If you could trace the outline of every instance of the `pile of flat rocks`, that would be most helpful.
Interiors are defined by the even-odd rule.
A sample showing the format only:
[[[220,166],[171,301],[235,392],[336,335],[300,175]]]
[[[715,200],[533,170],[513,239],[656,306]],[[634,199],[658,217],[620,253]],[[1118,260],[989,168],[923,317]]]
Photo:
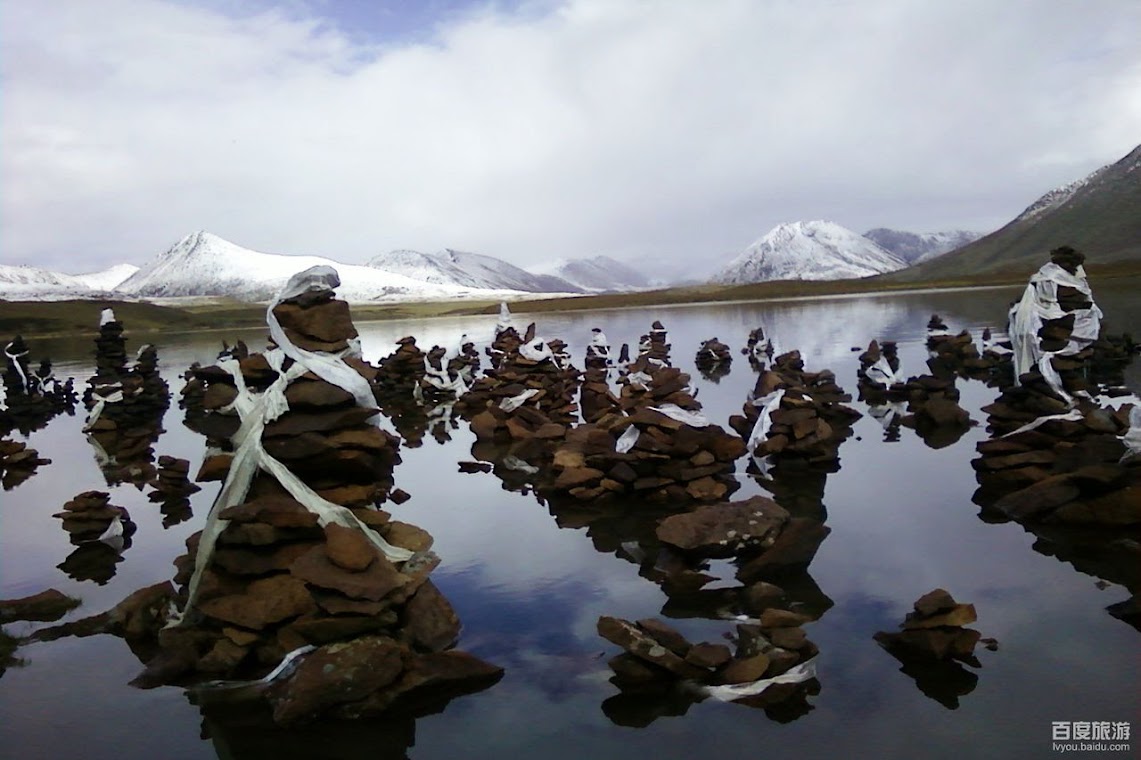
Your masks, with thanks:
[[[661,321],[655,320],[652,324],[649,332],[641,336],[639,342],[639,358],[646,358],[651,364],[662,365],[669,365],[671,346],[668,342],[667,331]]]
[[[159,373],[157,351],[151,344],[140,348],[135,365],[128,368],[122,323],[117,320],[110,309],[105,309],[96,340],[96,373],[89,381],[82,400],[90,413],[84,428],[96,448],[96,455],[108,484],[131,482],[140,488],[155,476],[153,446],[162,433],[161,422],[170,399],[169,389]]]
[[[21,484],[34,475],[38,467],[52,463],[50,459],[41,458],[37,450],[29,447],[26,443],[0,437],[0,485],[5,491],[10,490]]]
[[[914,611],[907,614],[899,632],[878,632],[873,637],[885,650],[904,649],[910,654],[937,660],[957,660],[977,665],[973,652],[981,637],[978,631],[964,627],[977,621],[977,615],[973,604],[961,604],[956,602],[948,592],[940,588],[923,595],[914,604]]]
[[[419,386],[425,372],[424,362],[426,354],[417,346],[415,336],[405,336],[396,341],[397,348],[389,355],[379,360],[374,386],[374,392],[379,401],[391,399],[408,400],[412,399],[415,388]]]
[[[730,348],[715,337],[703,342],[695,357],[695,365],[705,378],[717,381],[729,373],[732,361],[732,353]]]
[[[535,439],[554,442],[561,439],[578,418],[577,392],[581,373],[567,361],[563,341],[537,339],[533,322],[526,331],[525,340],[510,345],[499,338],[499,345],[506,347],[498,362],[473,383],[469,391],[457,402],[456,409],[470,420],[472,429],[479,441],[508,442]]]
[[[943,589],[936,589],[915,602],[915,611],[908,614],[900,632],[878,632],[874,637],[878,644],[901,663],[900,671],[914,680],[917,687],[923,694],[951,710],[960,707],[960,698],[969,694],[976,688],[978,681],[977,673],[962,667],[980,668],[981,664],[972,652],[980,641],[990,651],[998,648],[994,639],[981,639],[978,631],[963,627],[977,619],[973,605],[959,604]]]
[[[982,357],[969,331],[964,330],[954,335],[939,315],[933,314],[928,322],[926,346],[931,354],[929,365],[935,373],[940,375],[961,373],[970,374],[980,372],[984,373],[992,367],[992,362]]]
[[[840,444],[851,434],[851,425],[862,415],[845,404],[852,399],[836,382],[835,375],[829,370],[806,372],[799,351],[793,351],[776,357],[771,369],[761,372],[750,400],[746,401],[742,415],[733,415],[728,423],[744,440],[750,437],[760,417],[762,409],[757,403],[776,391],[783,391],[779,404],[770,414],[771,424],[764,439],[758,443],[752,454],[758,457],[774,456],[778,459],[797,459],[812,465],[838,466]]]
[[[657,618],[632,621],[606,616],[599,617],[597,625],[599,635],[624,650],[607,662],[614,674],[610,681],[625,693],[640,694],[675,690],[680,682],[685,682],[698,699],[702,698],[701,687],[750,684],[784,675],[815,657],[818,651],[800,626],[808,619],[794,612],[772,609],[762,615],[760,624],[738,625],[735,650],[724,644],[707,642],[692,643],[674,628]],[[813,676],[797,681],[771,684],[756,694],[735,699],[738,703],[756,707],[768,707],[819,691],[819,684]]]
[[[1141,525],[1141,457],[1129,451],[1123,439],[1131,430],[1131,415],[1141,417],[1132,405],[1126,404],[1117,409],[1099,407],[1089,402],[1082,402],[1070,413],[1041,421],[1037,426],[978,443],[979,457],[972,461],[980,487],[973,499],[993,515],[1001,515],[1018,521],[1123,527]]]
[[[158,459],[158,467],[155,478],[149,483],[153,490],[148,495],[149,501],[160,504],[160,510],[164,516],[163,527],[169,527],[189,519],[192,515],[189,497],[202,489],[189,480],[190,461],[161,454]]]
[[[773,350],[771,341],[765,335],[762,327],[758,327],[750,331],[745,344],[740,353],[747,355],[751,365],[756,369],[763,368],[765,361],[772,358]]]
[[[126,508],[110,504],[110,493],[95,491],[88,491],[79,494],[63,505],[63,511],[52,516],[62,520],[62,526],[69,534],[72,544],[77,545],[91,541],[97,541],[110,532],[127,537],[135,533],[136,527],[131,520]]]
[[[4,384],[0,396],[0,436],[17,429],[26,435],[45,426],[57,415],[65,412],[71,415],[78,400],[71,378],[61,383],[53,375],[50,358],[43,358],[36,370],[31,368],[28,346],[22,337],[18,335],[4,347],[4,368],[0,380]]]
[[[594,369],[607,369],[613,365],[611,354],[611,348],[608,340],[600,328],[592,328],[592,336],[586,347],[585,353],[584,366],[587,371]]]
[[[710,424],[700,412],[700,405],[688,391],[690,377],[676,368],[658,366],[646,355],[634,362],[633,369],[625,378],[617,408],[592,403],[590,411],[596,421],[571,428],[552,457],[554,480],[540,484],[540,492],[551,495],[564,495],[586,501],[635,497],[651,502],[717,501],[739,487],[734,475],[734,463],[744,452],[743,442],[717,425]]]

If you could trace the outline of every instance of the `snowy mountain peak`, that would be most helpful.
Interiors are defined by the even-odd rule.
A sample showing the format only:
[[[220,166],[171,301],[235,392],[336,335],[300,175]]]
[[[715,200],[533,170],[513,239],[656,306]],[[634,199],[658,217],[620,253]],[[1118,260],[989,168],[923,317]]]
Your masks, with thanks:
[[[1015,222],[1030,221],[1049,211],[1066,203],[1081,189],[1097,179],[1114,165],[1110,164],[1099,168],[1085,177],[1050,190],[1035,201],[1013,220]]]
[[[884,228],[875,228],[864,233],[864,237],[868,238],[878,245],[911,265],[927,261],[968,244],[981,237],[980,233],[962,230],[920,233]]]
[[[606,256],[600,255],[589,258],[577,259],[560,259],[546,264],[533,266],[528,269],[537,274],[553,275],[569,282],[588,292],[619,291],[629,291],[653,287],[650,278],[628,265]]]
[[[737,284],[775,280],[830,280],[866,277],[907,267],[906,262],[861,235],[833,222],[818,220],[779,224],[758,240],[716,274],[713,281],[725,284]]]
[[[448,249],[428,254],[408,250],[398,250],[376,256],[367,263],[368,267],[394,273],[423,282],[475,288],[508,289],[531,292],[556,292],[571,293],[582,292],[582,289],[558,277],[534,274],[492,256]]]

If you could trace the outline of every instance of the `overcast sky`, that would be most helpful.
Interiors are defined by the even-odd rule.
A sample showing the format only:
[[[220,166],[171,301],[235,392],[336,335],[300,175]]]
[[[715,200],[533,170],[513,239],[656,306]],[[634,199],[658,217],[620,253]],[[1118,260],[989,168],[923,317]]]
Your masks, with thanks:
[[[918,231],[997,228],[1044,192],[1121,157],[1141,141],[1141,1],[858,0],[581,0],[503,3],[379,0],[5,0],[0,6],[0,263],[28,263],[77,273],[124,261],[140,264],[199,228],[260,251],[323,255],[354,264],[392,248],[472,250],[522,264],[579,256],[727,260],[779,222],[824,218],[861,232],[878,225]]]

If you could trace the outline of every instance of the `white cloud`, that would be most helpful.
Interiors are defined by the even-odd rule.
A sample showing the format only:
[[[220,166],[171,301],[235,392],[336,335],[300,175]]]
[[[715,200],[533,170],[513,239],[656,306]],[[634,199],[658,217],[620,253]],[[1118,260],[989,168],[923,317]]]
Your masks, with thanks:
[[[232,19],[208,8],[151,0],[6,2],[0,17],[2,120],[0,249],[5,263],[33,262],[77,270],[150,257],[193,229],[205,228],[256,250],[327,255],[356,263],[390,248],[466,247],[520,263],[583,254],[727,257],[782,220],[825,217],[859,230],[881,225],[918,229],[998,226],[1047,189],[1124,155],[1141,135],[1141,7],[1132,2],[969,2],[937,4],[882,0],[857,3],[655,2],[575,1],[514,11],[493,8],[448,14],[429,43],[367,45],[337,30],[335,20],[276,10]]]

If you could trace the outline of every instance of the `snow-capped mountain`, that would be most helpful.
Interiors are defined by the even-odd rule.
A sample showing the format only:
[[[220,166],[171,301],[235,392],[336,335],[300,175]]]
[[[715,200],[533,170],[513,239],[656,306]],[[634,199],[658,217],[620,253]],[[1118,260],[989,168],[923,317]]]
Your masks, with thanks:
[[[136,271],[138,267],[127,264],[120,264],[98,272],[73,275],[27,266],[0,265],[0,297],[22,299],[81,297],[106,293],[110,291]]]
[[[833,280],[865,277],[901,269],[907,266],[906,262],[855,232],[827,220],[780,224],[731,261],[714,276],[715,283],[738,284],[776,280]]]
[[[591,258],[579,259],[562,259],[548,264],[534,266],[529,269],[534,273],[555,276],[588,292],[627,291],[649,288],[653,286],[649,278],[637,270],[610,257],[600,255]]]
[[[915,233],[885,228],[875,228],[864,233],[864,237],[868,238],[878,245],[911,265],[932,259],[963,246],[981,237],[980,233],[962,230],[925,233]]]
[[[342,283],[337,295],[348,301],[404,300],[422,298],[460,298],[476,295],[490,297],[492,292],[448,284],[435,284],[369,266],[347,265],[323,257],[285,255],[262,253],[241,247],[210,233],[201,231],[189,235],[147,264],[116,288],[119,294],[151,297],[188,296],[222,296],[249,301],[263,301],[271,299],[293,274],[315,265],[329,265],[337,270]]]
[[[1045,213],[1062,205],[1072,198],[1076,192],[1098,179],[1114,165],[1110,164],[1101,167],[1085,177],[1050,190],[1039,198],[1014,219],[1013,222],[1029,221]]]
[[[542,274],[535,274],[491,256],[447,249],[436,253],[428,254],[410,250],[398,250],[376,256],[367,263],[368,267],[393,273],[426,283],[486,289],[503,289],[530,292],[580,293],[582,289],[561,278]]]

